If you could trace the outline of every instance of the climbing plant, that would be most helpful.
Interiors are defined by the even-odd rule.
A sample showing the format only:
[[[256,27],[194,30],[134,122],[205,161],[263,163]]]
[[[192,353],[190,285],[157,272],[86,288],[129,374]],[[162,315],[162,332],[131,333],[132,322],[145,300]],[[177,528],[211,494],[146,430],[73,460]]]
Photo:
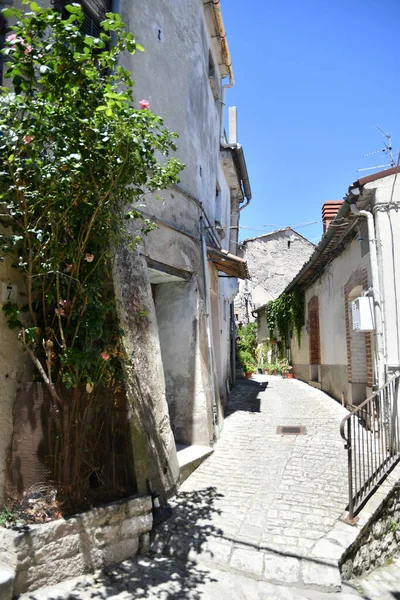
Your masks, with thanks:
[[[269,333],[270,338],[272,338],[274,334],[275,324],[275,318],[274,303],[271,299],[266,305],[266,314],[267,326]]]
[[[21,342],[48,388],[56,407],[65,417],[70,410],[67,389],[83,388],[95,400],[97,387],[116,386],[122,377],[121,331],[117,322],[111,272],[118,245],[132,249],[153,226],[135,206],[146,194],[160,190],[177,181],[183,165],[169,154],[175,150],[174,135],[164,128],[161,118],[150,112],[148,101],[134,102],[132,74],[119,64],[119,55],[143,50],[117,14],[107,13],[99,38],[82,33],[83,13],[79,4],[65,6],[69,17],[64,19],[56,12],[31,1],[28,12],[14,8],[4,9],[3,16],[17,20],[5,40],[3,55],[10,87],[0,88],[0,248],[1,259],[8,255],[16,259],[14,265],[26,278],[26,306],[9,303],[3,307],[10,328],[18,330]]]
[[[275,301],[270,301],[266,306],[266,312],[267,326],[272,337],[275,326],[277,327],[282,342],[284,343],[290,330],[294,331],[297,342],[300,348],[301,342],[301,333],[304,322],[304,294],[297,285],[291,291],[282,293]]]

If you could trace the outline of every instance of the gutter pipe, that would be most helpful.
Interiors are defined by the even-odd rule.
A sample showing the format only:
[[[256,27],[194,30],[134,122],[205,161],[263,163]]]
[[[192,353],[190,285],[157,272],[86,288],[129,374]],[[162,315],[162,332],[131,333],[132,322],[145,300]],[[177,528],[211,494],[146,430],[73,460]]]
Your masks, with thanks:
[[[238,209],[239,211],[248,206],[252,197],[250,184],[246,164],[242,147],[240,144],[228,144],[225,142],[224,127],[224,117],[226,102],[226,90],[233,87],[235,82],[232,67],[232,63],[223,22],[221,10],[220,0],[212,0],[212,5],[214,13],[214,18],[218,35],[220,40],[222,52],[225,64],[228,70],[229,83],[222,85],[221,99],[220,104],[220,145],[222,148],[235,150],[240,171],[240,175],[242,182],[244,195],[246,199],[246,203]]]
[[[208,355],[210,370],[210,377],[212,401],[214,432],[217,440],[219,437],[218,414],[215,383],[214,372],[214,360],[212,346],[211,323],[211,312],[208,281],[207,264],[208,264],[207,257],[207,250],[205,236],[204,217],[200,215],[201,244],[202,254],[202,265],[204,285],[205,309],[206,324],[207,344]]]
[[[377,347],[377,378],[378,388],[381,388],[385,382],[385,354],[383,328],[383,324],[382,295],[380,290],[378,265],[376,243],[376,238],[373,214],[368,211],[358,209],[355,203],[351,203],[350,208],[353,214],[367,218],[369,248],[370,252],[371,278],[372,280],[372,294],[374,306],[375,326],[375,331]]]

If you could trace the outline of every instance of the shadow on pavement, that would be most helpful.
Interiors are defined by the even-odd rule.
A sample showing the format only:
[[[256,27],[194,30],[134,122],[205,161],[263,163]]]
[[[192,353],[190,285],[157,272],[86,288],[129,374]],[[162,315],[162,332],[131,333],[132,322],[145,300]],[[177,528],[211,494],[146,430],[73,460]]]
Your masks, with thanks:
[[[46,596],[46,600],[98,600],[102,599],[128,600],[138,598],[170,600],[200,600],[203,594],[201,589],[204,584],[216,581],[208,570],[196,564],[194,558],[206,545],[210,537],[221,536],[224,532],[210,523],[213,515],[221,513],[214,504],[223,495],[216,492],[216,487],[209,487],[191,492],[180,492],[173,501],[173,516],[154,531],[150,551],[146,557],[138,557],[107,568],[94,576],[77,581],[71,591],[55,591],[50,595]],[[40,600],[34,592],[25,599]]]
[[[248,379],[249,380],[239,381],[236,386],[231,392],[226,410],[225,416],[228,417],[235,412],[240,411],[258,413],[260,412],[260,407],[261,401],[258,395],[267,388],[269,382],[259,382]]]

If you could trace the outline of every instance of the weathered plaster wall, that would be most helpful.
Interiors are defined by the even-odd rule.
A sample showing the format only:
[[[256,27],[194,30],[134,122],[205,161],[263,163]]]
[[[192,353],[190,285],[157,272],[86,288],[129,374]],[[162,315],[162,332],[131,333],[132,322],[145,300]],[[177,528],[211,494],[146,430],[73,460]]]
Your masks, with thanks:
[[[121,250],[115,265],[114,279],[121,326],[124,332],[124,342],[126,357],[126,388],[128,407],[128,417],[131,433],[131,438],[138,491],[143,494],[148,493],[148,483],[164,498],[175,490],[179,475],[175,443],[171,427],[166,396],[164,374],[158,332],[156,315],[145,257],[136,252],[133,256],[126,250]]]
[[[208,79],[209,51],[213,54],[216,71],[216,81],[219,81],[218,60],[205,22],[203,2],[199,0],[177,0],[172,3],[166,0],[149,0],[144,3],[121,1],[121,17],[146,51],[133,57],[126,57],[125,64],[132,71],[135,82],[135,97],[138,103],[142,98],[148,99],[152,110],[163,117],[166,126],[179,134],[177,156],[187,165],[181,176],[181,184],[184,189],[203,202],[212,223],[214,223],[216,186],[218,173],[219,153],[219,102],[214,99]],[[176,203],[169,203],[163,207],[158,205],[158,213],[173,218],[182,224],[182,216]]]
[[[206,369],[198,363],[201,358],[198,354],[197,350],[200,334],[200,323],[203,318],[200,312],[199,299],[196,289],[199,284],[194,276],[190,282],[173,282],[156,285],[155,302],[159,335],[163,361],[166,386],[166,393],[172,428],[176,442],[182,444],[209,444],[212,439],[212,431],[206,415],[210,412],[205,394],[195,395],[196,379]]]
[[[1,294],[1,286],[11,284],[17,285],[17,292],[14,300],[21,306],[26,304],[23,283],[16,269],[11,268],[11,261],[7,260],[0,265],[0,511],[4,504],[6,476],[6,462],[11,443],[13,428],[13,407],[18,387],[23,378],[26,361],[21,345],[17,337],[17,332],[9,329],[3,312],[1,308],[3,306]]]
[[[352,273],[360,269],[366,269],[369,277],[369,255],[362,257],[360,243],[355,240],[344,252],[327,266],[322,276],[305,291],[305,307],[313,296],[318,296],[319,302],[320,348],[321,360],[321,386],[323,390],[340,400],[343,392],[346,400],[351,401],[351,390],[348,385],[345,311],[344,288]],[[299,349],[294,339],[291,344],[291,354],[295,376],[306,381],[310,379],[309,368],[309,345],[308,322],[302,329],[302,337],[301,348]]]
[[[231,199],[229,187],[220,163],[219,136],[220,102],[214,98],[209,82],[209,53],[213,59],[217,84],[220,80],[217,51],[218,40],[211,38],[205,19],[203,3],[199,0],[179,0],[172,4],[164,0],[150,0],[139,7],[127,2],[121,1],[121,16],[146,50],[143,54],[124,58],[124,65],[132,71],[135,81],[135,97],[138,103],[142,97],[148,99],[152,110],[163,117],[165,125],[179,134],[177,155],[186,165],[181,177],[180,189],[173,189],[174,199],[165,191],[165,203],[146,197],[146,212],[193,235],[195,240],[176,233],[160,224],[160,230],[149,235],[144,244],[143,253],[154,260],[189,271],[197,283],[190,287],[186,310],[182,314],[187,316],[188,356],[184,361],[178,360],[183,350],[174,348],[167,357],[165,351],[163,357],[167,382],[166,393],[172,416],[173,426],[179,441],[209,444],[212,439],[212,396],[210,382],[214,370],[209,364],[204,311],[205,311],[199,224],[201,212],[189,195],[201,202],[211,224],[218,220],[223,227],[225,236],[220,242],[224,248],[229,248]],[[220,282],[214,300],[213,339],[213,353],[217,367],[216,402],[220,401],[218,391],[226,393],[226,382],[229,377],[229,330],[220,311],[232,295],[230,283]],[[171,328],[161,327],[162,347],[177,343]],[[166,293],[158,297],[157,310],[161,317],[169,309],[160,305],[168,298]],[[195,313],[197,322],[196,328],[192,325]],[[189,319],[187,310],[193,315]]]
[[[298,234],[290,228],[287,228],[276,232],[245,241],[243,245],[244,258],[248,261],[248,266],[251,282],[239,282],[239,293],[235,301],[235,306],[239,311],[241,320],[245,319],[244,310],[244,296],[247,291],[251,296],[251,311],[259,307],[271,300],[276,299],[283,291],[311,255],[314,248],[313,244]],[[250,312],[250,321],[253,319]]]
[[[15,579],[8,597],[2,596],[2,600],[8,600],[17,595],[34,590],[45,585],[54,585],[66,579],[76,577],[135,556],[140,549],[139,544],[148,545],[148,536],[153,524],[151,498],[148,496],[114,503],[104,507],[100,507],[67,519],[61,519],[44,524],[27,526],[19,531],[0,528],[0,548],[2,559],[2,566],[6,566]]]

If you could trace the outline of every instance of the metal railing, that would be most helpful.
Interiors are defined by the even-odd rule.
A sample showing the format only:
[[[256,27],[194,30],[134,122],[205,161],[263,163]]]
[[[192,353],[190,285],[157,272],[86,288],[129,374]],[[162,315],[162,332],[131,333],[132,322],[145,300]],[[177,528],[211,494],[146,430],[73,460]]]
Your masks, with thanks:
[[[400,374],[396,373],[388,382],[359,405],[342,420],[340,427],[341,436],[345,441],[345,448],[348,453],[348,477],[349,513],[348,518],[351,520],[366,500],[374,491],[376,487],[400,459],[399,385],[400,381]]]

